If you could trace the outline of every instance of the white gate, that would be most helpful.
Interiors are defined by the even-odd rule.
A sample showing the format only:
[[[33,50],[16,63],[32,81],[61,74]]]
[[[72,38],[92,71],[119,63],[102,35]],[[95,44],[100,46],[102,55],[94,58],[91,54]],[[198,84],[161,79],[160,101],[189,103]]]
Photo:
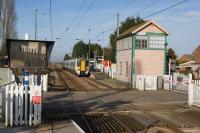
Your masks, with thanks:
[[[173,83],[172,78],[172,76],[170,75],[163,75],[163,89],[166,90],[171,90],[172,88]]]
[[[5,122],[6,126],[10,125],[11,126],[16,125],[14,126],[23,125],[36,125],[41,123],[41,95],[42,87],[40,86],[29,86],[29,88],[27,91],[22,84],[17,85],[16,83],[13,83],[9,85],[6,85],[5,90],[5,98],[6,96],[5,105]],[[35,104],[32,103],[36,102],[35,103]],[[35,102],[34,100],[35,98]]]
[[[144,91],[145,90],[157,90],[157,76],[150,76],[140,75],[136,75],[136,89]]]
[[[146,76],[145,79],[145,90],[157,90],[157,76]]]

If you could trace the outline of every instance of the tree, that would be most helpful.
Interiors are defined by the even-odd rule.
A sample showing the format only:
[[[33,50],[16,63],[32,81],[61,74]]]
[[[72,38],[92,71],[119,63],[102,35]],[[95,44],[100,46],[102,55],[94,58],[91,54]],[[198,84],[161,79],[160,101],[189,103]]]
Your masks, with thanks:
[[[16,19],[15,4],[15,0],[0,0],[0,40],[1,50],[4,55],[7,53],[6,48],[6,39],[10,38],[15,39],[13,38],[17,38],[16,23]]]
[[[178,57],[177,56],[175,52],[172,48],[169,48],[167,53],[168,59],[172,58],[170,59],[174,60]]]
[[[110,60],[108,61],[112,60],[111,56],[109,55],[112,55],[112,51],[111,48],[104,48],[104,59],[106,60]]]
[[[102,56],[103,55],[103,51],[101,45],[96,43],[92,44],[90,44],[90,58],[94,58],[94,53],[95,51],[95,55],[98,56]],[[88,46],[89,48],[89,43]]]
[[[94,51],[95,53],[95,54],[99,56],[103,54],[103,51],[101,45],[96,43],[93,44],[89,43],[91,44],[87,43],[89,44],[84,43],[86,42],[80,41],[76,43],[73,48],[72,55],[73,58],[77,58],[84,57],[84,58],[88,57],[89,53],[89,46],[90,48],[90,58],[94,58]]]
[[[88,52],[88,48],[87,44],[82,41],[80,41],[76,43],[73,48],[72,55],[73,58],[87,57]]]
[[[129,17],[124,21],[122,22],[119,28],[119,32],[120,34],[132,27],[142,23],[145,21],[139,17],[133,18],[135,17]],[[110,42],[111,52],[112,50],[110,57],[111,55],[111,60],[112,62],[116,62],[115,55],[116,57],[116,40],[117,42],[116,38],[117,36],[117,32],[116,30],[110,35],[109,39],[110,37]]]
[[[72,57],[67,54],[65,54],[64,58],[64,62],[66,60],[70,60]]]

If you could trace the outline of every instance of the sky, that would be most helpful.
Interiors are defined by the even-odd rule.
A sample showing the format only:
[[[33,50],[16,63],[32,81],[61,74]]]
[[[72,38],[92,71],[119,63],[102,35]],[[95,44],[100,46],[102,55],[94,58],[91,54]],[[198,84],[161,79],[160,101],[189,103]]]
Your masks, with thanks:
[[[143,18],[153,13],[163,9],[184,0],[52,0],[52,19],[53,39],[55,42],[53,50],[51,56],[51,61],[62,61],[65,53],[66,54],[72,53],[72,49],[74,44],[79,40],[83,40],[87,43],[90,39],[92,43],[98,42],[104,47],[109,46],[109,36],[114,30],[117,26],[117,19],[116,14],[119,13],[120,22],[124,21],[127,17],[132,16],[136,16],[138,15]],[[168,31],[170,34],[167,39],[168,39],[168,48],[173,48],[176,52],[179,57],[183,54],[190,54],[200,43],[200,0],[190,0],[185,3],[177,6],[159,14],[146,18],[146,20],[152,20]],[[37,34],[37,39],[42,40],[51,40],[50,27],[50,0],[16,0],[17,25],[18,37],[23,40],[26,33],[30,34],[30,39],[34,39],[35,31],[35,10],[38,9]],[[155,4],[145,9],[149,5],[155,1]]]

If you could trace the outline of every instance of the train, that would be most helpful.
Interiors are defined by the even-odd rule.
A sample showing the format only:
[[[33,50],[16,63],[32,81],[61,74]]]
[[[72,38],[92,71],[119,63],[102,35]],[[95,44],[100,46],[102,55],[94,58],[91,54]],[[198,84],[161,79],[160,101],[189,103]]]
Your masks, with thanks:
[[[90,70],[89,61],[86,59],[82,58],[80,59],[72,59],[64,61],[63,66],[64,64],[64,68],[68,69],[73,70],[73,73],[74,71],[76,75],[81,76],[89,76],[90,74]]]

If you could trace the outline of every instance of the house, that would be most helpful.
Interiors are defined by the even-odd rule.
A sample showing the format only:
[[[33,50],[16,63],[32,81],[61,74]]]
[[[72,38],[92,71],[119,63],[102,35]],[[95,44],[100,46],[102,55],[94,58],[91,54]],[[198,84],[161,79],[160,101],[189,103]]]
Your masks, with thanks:
[[[198,45],[198,47],[194,50],[192,54],[194,59],[197,63],[200,63],[200,45]]]
[[[188,62],[194,60],[193,57],[193,55],[191,54],[183,54],[178,60],[178,61],[180,64],[183,63]]]
[[[180,64],[179,65],[179,72],[188,72],[186,71],[191,72],[192,72],[195,78],[198,79],[200,78],[200,63],[199,63],[195,61],[190,61]]]
[[[124,82],[133,83],[133,76],[136,75],[161,75],[165,74],[166,64],[166,50],[167,43],[166,39],[169,34],[167,31],[152,21],[145,21],[144,23],[140,24],[129,29],[118,36],[117,39],[116,61],[117,65],[117,80],[124,81]]]
[[[22,69],[26,67],[27,68],[31,68],[36,70],[37,67],[37,71],[40,68],[46,68],[48,65],[48,63],[50,56],[54,43],[54,41],[50,41],[34,40],[27,40],[11,39],[7,39],[7,45],[8,57],[9,67],[12,69]]]

